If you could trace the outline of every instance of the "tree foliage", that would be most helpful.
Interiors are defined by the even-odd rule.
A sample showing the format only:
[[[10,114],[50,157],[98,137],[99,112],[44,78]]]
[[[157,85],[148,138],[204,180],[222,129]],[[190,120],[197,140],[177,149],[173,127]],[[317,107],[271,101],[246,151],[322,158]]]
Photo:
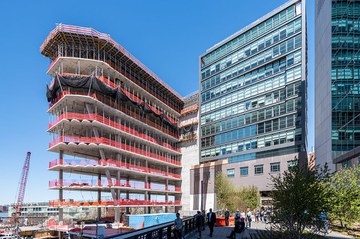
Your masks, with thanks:
[[[306,228],[315,228],[319,221],[319,216],[322,210],[329,210],[329,191],[323,182],[329,179],[328,171],[326,168],[321,170],[317,167],[315,171],[309,171],[304,167],[297,166],[290,169],[277,176],[272,176],[273,188],[273,192],[272,196],[273,200],[273,207],[272,224],[275,231],[281,232],[284,238],[310,238],[309,232],[304,233]]]
[[[330,198],[331,206],[329,211],[329,215],[332,220],[338,220],[341,224],[343,226],[347,228],[350,225],[355,222],[360,222],[360,167],[355,167],[353,168],[344,168],[334,173],[330,181],[328,181],[325,185],[330,189],[332,194]]]
[[[259,206],[260,200],[260,196],[257,187],[253,186],[245,187],[236,187],[222,172],[216,173],[215,182],[215,188],[217,203],[217,209],[223,209],[227,208],[230,212],[234,212],[238,209],[248,209],[246,208],[254,209]]]

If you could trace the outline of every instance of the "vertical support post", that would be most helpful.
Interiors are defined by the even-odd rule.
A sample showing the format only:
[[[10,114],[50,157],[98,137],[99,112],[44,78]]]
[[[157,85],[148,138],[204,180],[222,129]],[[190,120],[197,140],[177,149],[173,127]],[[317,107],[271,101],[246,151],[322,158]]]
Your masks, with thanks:
[[[59,172],[59,181],[61,184],[61,186],[59,190],[59,201],[62,202],[63,200],[63,191],[62,187],[63,183],[63,171],[62,168]],[[63,220],[63,209],[61,206],[59,209],[59,223],[61,222],[62,224]],[[60,162],[63,162],[63,150],[60,150],[59,155]]]
[[[120,219],[121,211],[119,207],[116,207],[114,210],[115,216],[114,214],[115,219],[114,217],[116,223],[120,223]],[[117,173],[117,184],[120,185],[120,181],[121,177],[120,172],[119,170]],[[119,203],[120,197],[120,189],[118,189],[117,192],[117,203]]]
[[[166,189],[165,200],[167,203],[169,199],[168,196],[168,187],[169,183],[168,185],[168,179],[166,179]],[[168,206],[165,206],[165,213],[168,213]]]
[[[100,220],[101,218],[101,207],[98,207],[97,212],[97,220]],[[99,188],[98,193],[98,202],[100,206],[101,203],[101,191]],[[98,174],[98,181],[101,181],[101,174]]]

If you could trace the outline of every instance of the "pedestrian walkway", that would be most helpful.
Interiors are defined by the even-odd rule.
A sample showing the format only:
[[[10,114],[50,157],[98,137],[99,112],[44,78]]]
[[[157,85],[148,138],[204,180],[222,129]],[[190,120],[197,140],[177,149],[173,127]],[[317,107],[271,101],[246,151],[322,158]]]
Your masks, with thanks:
[[[248,229],[245,229],[244,233],[236,234],[236,239],[266,239],[266,235],[268,232],[269,234],[268,229],[270,229],[270,224],[260,223],[254,223],[252,224],[252,228]],[[233,229],[233,227],[215,227],[214,230],[213,237],[209,237],[209,228],[207,227],[206,226],[205,231],[202,231],[202,239],[221,239],[225,238],[230,234]],[[354,239],[356,238],[350,236],[344,235],[341,234],[336,232],[333,232],[325,237],[335,239]],[[186,239],[194,239],[198,238],[198,234],[199,233],[195,232],[191,234],[186,236]]]

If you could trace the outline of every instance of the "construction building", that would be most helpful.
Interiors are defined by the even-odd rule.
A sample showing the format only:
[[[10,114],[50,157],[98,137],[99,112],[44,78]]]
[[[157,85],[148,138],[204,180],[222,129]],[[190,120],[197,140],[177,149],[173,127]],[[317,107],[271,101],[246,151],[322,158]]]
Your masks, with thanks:
[[[59,216],[62,221],[62,208],[75,206],[82,207],[98,207],[99,217],[102,207],[115,209],[115,220],[119,220],[119,212],[174,212],[181,209],[182,188],[190,187],[182,184],[182,161],[181,144],[186,143],[187,150],[196,138],[197,122],[187,117],[198,110],[197,105],[189,109],[186,102],[184,107],[184,99],[107,34],[100,33],[90,28],[59,24],[49,35],[41,46],[41,54],[50,59],[51,63],[47,72],[53,79],[47,90],[47,98],[50,104],[48,109],[51,119],[48,129],[52,138],[48,150],[58,154],[58,159],[49,162],[49,169],[58,173],[58,177],[49,183],[49,188],[59,190],[59,199],[50,202],[50,206],[60,207]],[[86,199],[79,201],[64,199],[64,191],[94,192],[96,196],[93,200]],[[191,126],[191,132],[180,133]],[[193,159],[198,163],[198,157]],[[187,122],[180,122],[181,118]]]
[[[300,161],[307,163],[306,146],[307,142],[307,56],[306,12],[305,1],[291,0],[274,10],[207,50],[200,58],[200,145],[200,165],[193,167],[191,174],[194,182],[192,193],[194,202],[194,208],[208,209],[216,207],[215,177],[218,172],[224,173],[236,186],[256,186],[265,199],[272,189],[270,185],[271,174],[279,174]]]

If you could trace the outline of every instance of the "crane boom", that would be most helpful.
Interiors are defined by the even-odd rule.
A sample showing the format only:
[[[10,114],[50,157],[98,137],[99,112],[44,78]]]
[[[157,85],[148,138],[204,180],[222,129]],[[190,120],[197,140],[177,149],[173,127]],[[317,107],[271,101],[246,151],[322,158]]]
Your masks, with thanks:
[[[26,186],[27,182],[27,178],[30,164],[30,158],[31,152],[27,152],[27,154],[24,165],[22,171],[20,184],[19,193],[17,200],[16,207],[16,213],[19,214],[21,210],[22,205],[25,193]]]

